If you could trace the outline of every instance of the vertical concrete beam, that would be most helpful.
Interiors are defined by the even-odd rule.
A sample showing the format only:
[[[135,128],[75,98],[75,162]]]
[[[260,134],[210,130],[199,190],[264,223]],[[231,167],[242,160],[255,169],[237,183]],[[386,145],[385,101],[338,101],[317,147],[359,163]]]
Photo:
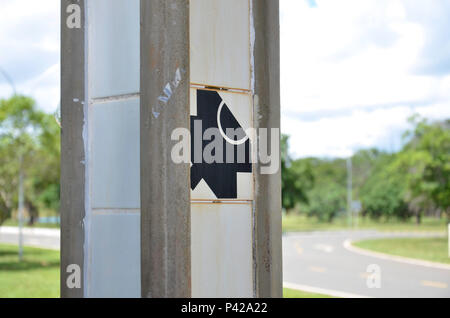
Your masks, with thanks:
[[[141,98],[140,102],[141,132],[141,258],[141,291],[143,297],[191,297],[190,252],[190,164],[175,164],[171,158],[171,148],[174,143],[171,140],[172,131],[177,128],[189,128],[189,0],[141,0]]]
[[[80,101],[84,100],[85,92],[85,44],[84,15],[85,1],[63,0],[61,4],[61,116],[62,120],[61,137],[61,203],[60,207],[61,215],[61,260],[60,283],[61,297],[83,297],[84,283],[83,285],[84,261],[83,251],[84,241],[84,230],[83,221],[85,214],[85,157],[83,136],[84,114],[84,106]],[[81,19],[81,28],[69,28],[66,23],[68,15],[67,9],[70,4],[75,4],[80,7]],[[79,279],[81,283],[80,288],[68,288],[66,282],[69,275],[66,270],[70,264],[78,265],[81,270]]]
[[[280,128],[280,52],[279,29],[279,0],[252,0],[252,13],[254,33],[254,47],[252,52],[254,59],[254,98],[255,128],[269,128],[269,141],[271,140],[270,133],[270,128]],[[257,164],[255,174],[255,246],[256,271],[255,269],[256,297],[282,297],[282,246],[281,238],[282,234],[281,225],[281,173],[280,168],[276,174],[261,174],[259,163]],[[281,149],[270,149],[272,153]]]

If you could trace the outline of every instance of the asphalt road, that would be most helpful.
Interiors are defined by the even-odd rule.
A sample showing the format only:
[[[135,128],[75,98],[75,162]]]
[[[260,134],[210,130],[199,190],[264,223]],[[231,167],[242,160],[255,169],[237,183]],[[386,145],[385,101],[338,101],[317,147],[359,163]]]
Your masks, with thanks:
[[[404,236],[419,236],[410,234],[397,234],[381,233],[373,231],[344,231],[342,232],[320,232],[289,234],[283,235],[283,277],[286,287],[296,286],[318,292],[327,292],[336,296],[349,297],[353,296],[372,297],[450,297],[450,270],[409,264],[360,254],[343,247],[346,240],[357,240],[368,238]],[[373,283],[377,278],[373,272],[368,272],[368,266],[373,264],[379,269],[379,276],[380,288],[375,288]],[[372,283],[370,289],[367,284],[368,280]]]
[[[28,228],[23,228],[23,235],[24,245],[44,248],[53,249],[60,249],[60,229]],[[0,243],[13,244],[18,244],[19,232],[17,227],[0,226]]]
[[[399,262],[361,254],[344,247],[344,243],[349,240],[358,240],[368,238],[404,236],[419,236],[415,234],[402,234],[383,233],[372,231],[344,231],[338,232],[291,233],[283,236],[283,279],[286,287],[299,288],[308,291],[328,294],[341,297],[450,297],[450,270],[403,263]],[[60,249],[60,231],[56,229],[37,229],[24,228],[24,245],[55,249]],[[0,227],[0,243],[18,244],[18,229],[14,227]],[[367,271],[368,265],[376,264],[380,270],[379,276],[380,288],[368,288],[367,281],[373,276]]]

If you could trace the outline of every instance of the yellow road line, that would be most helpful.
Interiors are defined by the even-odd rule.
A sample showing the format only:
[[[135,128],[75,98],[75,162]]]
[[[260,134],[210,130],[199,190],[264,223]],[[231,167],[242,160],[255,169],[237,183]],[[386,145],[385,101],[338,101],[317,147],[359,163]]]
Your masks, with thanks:
[[[424,280],[420,282],[424,286],[438,288],[445,289],[449,286],[446,283],[438,282]]]
[[[303,248],[301,248],[298,242],[295,242],[294,246],[298,254],[301,255],[303,251]]]
[[[308,270],[315,272],[322,273],[326,271],[326,268],[322,267],[311,266],[307,268],[310,269]]]

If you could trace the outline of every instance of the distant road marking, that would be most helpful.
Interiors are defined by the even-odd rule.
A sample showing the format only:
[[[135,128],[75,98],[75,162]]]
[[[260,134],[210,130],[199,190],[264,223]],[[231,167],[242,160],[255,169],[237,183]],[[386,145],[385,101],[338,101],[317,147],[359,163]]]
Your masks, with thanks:
[[[318,244],[314,245],[314,248],[321,251],[328,253],[334,252],[332,251],[334,250],[333,246],[325,244]]]
[[[367,272],[363,272],[358,275],[362,278],[366,279],[372,274]]]
[[[424,280],[420,282],[423,286],[430,287],[445,289],[449,286],[445,283],[430,281]]]
[[[286,282],[283,282],[283,287],[296,290],[312,293],[326,295],[334,297],[343,298],[371,298],[367,296],[350,293],[339,291],[328,289],[326,289],[315,287],[305,285]]]
[[[326,268],[322,267],[311,266],[307,268],[310,269],[308,270],[315,272],[321,273],[326,272]]]
[[[428,267],[438,269],[450,270],[450,265],[433,262],[408,258],[399,256],[391,255],[383,253],[370,251],[352,245],[352,240],[348,239],[343,242],[343,247],[352,252],[362,255],[376,258],[404,263],[412,265]]]
[[[299,243],[297,242],[295,242],[294,246],[298,254],[301,255],[303,251],[303,248],[301,248]]]

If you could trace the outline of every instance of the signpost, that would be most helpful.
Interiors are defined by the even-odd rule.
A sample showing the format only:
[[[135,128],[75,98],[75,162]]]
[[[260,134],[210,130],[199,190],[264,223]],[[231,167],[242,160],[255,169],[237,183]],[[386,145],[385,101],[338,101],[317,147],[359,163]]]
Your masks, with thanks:
[[[281,192],[280,163],[270,158],[279,158],[280,97],[279,90],[279,10],[277,0],[72,0],[63,0],[62,5],[62,84],[62,98],[61,255],[61,295],[65,297],[282,297],[281,250]],[[181,129],[189,134],[187,162],[178,162],[172,158],[174,132]]]

